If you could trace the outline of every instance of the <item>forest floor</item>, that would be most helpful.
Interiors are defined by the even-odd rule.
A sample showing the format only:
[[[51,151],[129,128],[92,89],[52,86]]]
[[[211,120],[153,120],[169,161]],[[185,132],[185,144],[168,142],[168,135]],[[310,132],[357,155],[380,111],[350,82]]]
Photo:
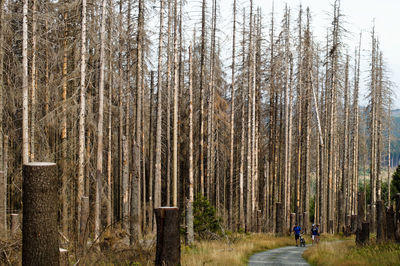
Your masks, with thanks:
[[[182,245],[181,256],[181,263],[186,266],[209,265],[246,265],[252,261],[252,255],[263,251],[291,246],[297,251],[299,247],[293,247],[295,243],[293,236],[276,237],[271,234],[258,234],[254,233],[248,234],[231,233],[217,239],[209,240],[197,240],[193,246]],[[303,250],[303,257],[312,265],[399,265],[400,257],[400,245],[394,244],[385,244],[379,245],[373,244],[363,247],[356,247],[354,237],[346,238],[336,235],[322,234],[321,243]],[[154,265],[155,253],[155,235],[149,235],[133,248],[126,243],[127,234],[111,232],[104,235],[103,239],[97,244],[90,246],[85,257],[80,258],[78,264],[72,247],[68,247],[70,265]],[[21,265],[21,236],[15,239],[6,241],[0,241],[0,265]],[[311,243],[309,236],[305,236],[307,245]],[[335,241],[337,240],[350,240],[348,241]]]

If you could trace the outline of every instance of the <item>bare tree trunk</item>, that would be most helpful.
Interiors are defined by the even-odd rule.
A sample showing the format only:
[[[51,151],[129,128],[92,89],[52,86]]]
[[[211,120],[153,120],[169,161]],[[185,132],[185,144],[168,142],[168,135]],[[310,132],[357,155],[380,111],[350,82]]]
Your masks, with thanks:
[[[67,149],[68,147],[67,138],[67,87],[68,83],[67,79],[68,69],[68,50],[67,46],[68,32],[68,12],[64,12],[63,17],[64,26],[63,53],[62,76],[62,107],[61,130],[61,153],[62,183],[62,190],[61,194],[62,200],[62,218],[61,216],[62,224],[62,231],[64,235],[68,235],[68,194],[67,157]]]
[[[251,225],[252,203],[252,191],[253,193],[252,185],[253,181],[252,164],[252,124],[251,126],[252,116],[252,73],[251,69],[253,57],[252,37],[253,31],[252,33],[253,17],[253,4],[252,0],[250,2],[250,14],[249,45],[249,49],[248,72],[248,86],[247,101],[248,107],[247,105],[248,110],[247,119],[247,186],[246,209],[246,232],[251,231]]]
[[[0,231],[3,237],[7,237],[7,220],[6,216],[7,212],[7,176],[5,172],[5,154],[4,139],[5,139],[4,132],[3,117],[4,99],[3,101],[4,93],[4,81],[3,72],[4,54],[3,50],[4,40],[4,35],[3,31],[4,25],[4,17],[3,8],[4,4],[3,0],[0,0],[0,198]]]
[[[344,232],[345,228],[345,219],[347,212],[347,184],[348,162],[347,158],[348,148],[348,89],[349,61],[349,56],[347,56],[345,68],[344,101],[344,141],[342,147],[343,147],[342,154],[342,162],[340,192],[340,206],[338,209],[339,221],[338,228],[338,232]]]
[[[193,72],[192,51],[192,46],[189,47],[189,197],[187,203],[186,230],[187,228],[186,239],[186,245],[192,245],[194,241],[193,212],[194,191],[193,188],[194,179],[193,150]]]
[[[30,140],[30,161],[35,161],[35,138],[36,116],[36,97],[37,81],[36,77],[37,73],[36,66],[36,61],[37,51],[36,53],[37,45],[37,7],[36,0],[33,0],[32,13],[32,48],[31,71],[31,117]]]
[[[106,192],[107,190],[106,199],[107,197],[106,204],[106,216],[107,226],[111,226],[113,213],[112,212],[112,158],[112,103],[113,81],[113,63],[112,57],[113,53],[112,40],[113,18],[112,0],[109,0],[109,22],[108,20],[109,26],[109,33],[108,37],[109,45],[109,55],[108,84],[109,88],[108,103],[108,141],[107,164],[107,183]]]
[[[362,36],[360,32],[360,38],[358,52],[358,57],[356,50],[355,61],[355,68],[356,66],[355,75],[355,83],[353,97],[353,167],[352,171],[353,179],[353,212],[356,213],[358,212],[358,207],[356,203],[357,202],[358,186],[359,155],[359,123],[358,94],[359,88],[360,66],[360,61],[361,41]]]
[[[144,5],[143,0],[139,0],[138,22],[137,43],[137,72],[136,85],[137,91],[136,114],[136,130],[135,134],[136,140],[134,144],[133,165],[134,169],[133,170],[134,173],[132,177],[131,188],[131,199],[130,228],[130,245],[137,243],[140,237],[140,198],[140,180],[141,174],[140,167],[141,157],[140,148],[142,144],[141,141],[141,134],[142,130],[141,125],[142,105],[141,100],[143,96],[143,81],[142,58],[143,49],[142,51],[144,28]]]
[[[178,71],[179,73],[178,56],[178,41],[177,39],[178,35],[177,28],[178,24],[177,17],[177,8],[178,10],[177,0],[175,0],[174,7],[174,37],[173,41],[174,49],[174,89],[173,93],[174,97],[173,125],[173,167],[172,190],[172,206],[177,207],[178,205],[177,181],[178,179],[178,85],[179,79]]]
[[[107,0],[102,0],[102,15],[101,19],[100,40],[100,64],[99,97],[98,121],[97,130],[97,153],[96,176],[96,189],[94,217],[95,217],[95,238],[98,238],[100,235],[101,219],[100,221],[101,205],[102,188],[103,168],[103,135],[104,113],[104,90],[105,52],[105,26],[106,20]]]
[[[372,51],[371,74],[371,109],[370,114],[371,118],[370,122],[371,127],[370,128],[371,132],[370,153],[370,191],[371,195],[370,214],[370,224],[371,232],[376,232],[376,171],[376,112],[376,77],[376,42],[373,28],[372,39]]]
[[[154,132],[153,128],[154,122],[153,114],[154,94],[154,71],[151,71],[150,92],[149,116],[149,145],[148,143],[149,149],[149,179],[148,177],[149,205],[147,211],[148,226],[151,231],[153,231],[153,218],[154,200],[153,202],[154,196],[153,192],[154,180],[154,136],[153,138]]]
[[[171,106],[170,102],[171,98],[171,60],[172,62],[170,48],[171,50],[171,35],[172,13],[172,0],[168,0],[168,27],[167,40],[168,38],[167,45],[167,76],[166,74],[167,82],[167,115],[166,121],[167,119],[166,128],[167,148],[166,177],[166,205],[169,206],[171,205],[171,175],[170,170],[171,172],[171,131]]]
[[[241,133],[240,162],[239,185],[239,227],[244,229],[245,225],[244,204],[244,163],[245,157],[244,159],[245,153],[245,101],[244,82],[242,77],[241,88],[242,107],[241,110]],[[243,39],[242,46],[243,44],[242,57],[243,57],[242,62],[243,66],[245,63],[245,12],[243,15]]]
[[[22,96],[23,104],[22,102],[23,107],[22,114],[22,139],[23,137],[22,144],[22,158],[23,164],[29,163],[29,127],[28,94],[28,23],[27,19],[28,11],[28,0],[24,0],[23,9],[23,35],[22,54],[23,58],[22,67]]]
[[[204,120],[203,122],[204,116],[204,93],[205,71],[205,63],[206,35],[205,37],[206,31],[205,27],[206,25],[205,19],[206,5],[206,0],[202,0],[202,19],[201,44],[200,67],[200,111],[199,115],[200,131],[200,140],[199,145],[200,143],[199,151],[200,149],[199,164],[199,168],[200,192],[203,196],[205,191],[204,188]]]
[[[82,0],[82,15],[81,38],[81,50],[80,89],[80,96],[79,119],[79,152],[78,171],[77,192],[76,197],[77,215],[76,219],[77,223],[77,231],[79,235],[81,231],[80,224],[82,205],[81,199],[84,195],[85,171],[85,129],[86,107],[86,54],[86,12],[87,2],[86,0]],[[78,239],[80,237],[78,234]]]
[[[161,207],[161,133],[162,125],[161,127],[162,119],[162,106],[161,102],[162,94],[162,65],[163,43],[163,26],[164,0],[160,0],[160,26],[159,39],[158,62],[158,76],[157,81],[158,79],[157,96],[157,120],[156,125],[157,123],[156,136],[156,147],[155,170],[154,193],[154,209]]]
[[[7,237],[7,178],[4,171],[1,171],[4,169],[0,170],[0,237],[5,238]],[[4,152],[2,151],[0,151],[0,152]]]
[[[285,109],[285,136],[284,159],[284,178],[283,176],[284,184],[284,198],[282,199],[283,203],[283,209],[284,216],[287,223],[287,218],[290,217],[290,164],[291,164],[290,159],[289,147],[290,145],[289,138],[289,134],[290,130],[289,126],[290,112],[289,114],[290,106],[290,102],[289,98],[291,97],[290,93],[289,70],[290,42],[290,14],[286,6],[285,15],[285,76],[285,88],[284,95],[285,103],[284,101]]]
[[[232,230],[234,228],[233,217],[233,197],[234,167],[234,142],[235,128],[234,124],[235,118],[235,69],[236,45],[236,0],[234,0],[233,5],[233,13],[232,48],[232,61],[231,66],[232,70],[231,85],[231,112],[230,135],[230,168],[229,191],[229,226]]]

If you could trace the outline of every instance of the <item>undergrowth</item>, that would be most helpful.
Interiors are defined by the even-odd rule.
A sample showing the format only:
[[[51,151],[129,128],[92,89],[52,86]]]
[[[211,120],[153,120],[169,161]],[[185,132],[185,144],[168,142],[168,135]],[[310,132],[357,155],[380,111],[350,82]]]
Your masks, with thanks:
[[[400,245],[394,243],[376,244],[372,244],[360,247],[356,245],[354,241],[342,241],[340,242],[324,242],[310,248],[303,253],[303,257],[312,265],[371,265],[369,266],[376,265],[400,265]]]

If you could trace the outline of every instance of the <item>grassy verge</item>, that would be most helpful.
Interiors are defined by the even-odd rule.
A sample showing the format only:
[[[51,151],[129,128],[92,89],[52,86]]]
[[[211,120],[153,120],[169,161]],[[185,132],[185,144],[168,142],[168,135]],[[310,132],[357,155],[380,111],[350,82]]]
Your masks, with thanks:
[[[194,266],[199,265],[245,265],[250,255],[254,253],[269,249],[271,249],[294,244],[294,241],[292,237],[277,237],[267,234],[251,234],[247,235],[241,234],[234,234],[227,240],[201,241],[197,242],[193,247],[184,247],[182,250],[182,265]]]
[[[378,244],[372,244],[362,247],[357,247],[354,241],[343,241],[341,242],[323,242],[308,249],[303,253],[303,257],[312,265],[399,265],[400,259],[400,245],[392,243]]]

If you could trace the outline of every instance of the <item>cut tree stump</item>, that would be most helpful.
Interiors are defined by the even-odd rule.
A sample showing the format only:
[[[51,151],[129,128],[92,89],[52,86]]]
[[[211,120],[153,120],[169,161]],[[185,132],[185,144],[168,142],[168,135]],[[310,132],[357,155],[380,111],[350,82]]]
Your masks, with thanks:
[[[365,201],[364,192],[358,192],[357,197],[357,201],[358,207],[357,205],[358,213],[357,217],[356,234],[356,243],[358,244],[362,244],[361,241],[362,223],[365,222],[365,218],[364,220],[365,214]]]
[[[377,219],[376,223],[377,233],[377,242],[379,242],[381,243],[385,241],[385,221],[386,223],[385,216],[385,208],[384,203],[382,200],[378,200],[377,202],[376,200],[376,215]]]
[[[155,265],[170,266],[180,265],[180,243],[179,220],[179,212],[178,208],[174,207],[161,207],[154,210],[156,217],[157,231],[157,235],[156,256]]]
[[[368,222],[363,222],[362,224],[362,228],[359,235],[359,241],[356,243],[359,245],[363,245],[368,244],[369,240],[370,228],[370,226]]]
[[[395,232],[395,238],[397,243],[400,243],[400,193],[397,193],[396,196],[396,205],[395,222],[396,227]]]
[[[22,232],[23,236],[22,243],[22,265],[60,265],[60,260],[58,226],[57,220],[58,216],[58,188],[57,167],[55,163],[36,163],[23,164],[23,215]]]
[[[387,209],[386,216],[386,235],[387,239],[392,241],[395,240],[395,217],[394,213],[393,206],[391,206]]]

